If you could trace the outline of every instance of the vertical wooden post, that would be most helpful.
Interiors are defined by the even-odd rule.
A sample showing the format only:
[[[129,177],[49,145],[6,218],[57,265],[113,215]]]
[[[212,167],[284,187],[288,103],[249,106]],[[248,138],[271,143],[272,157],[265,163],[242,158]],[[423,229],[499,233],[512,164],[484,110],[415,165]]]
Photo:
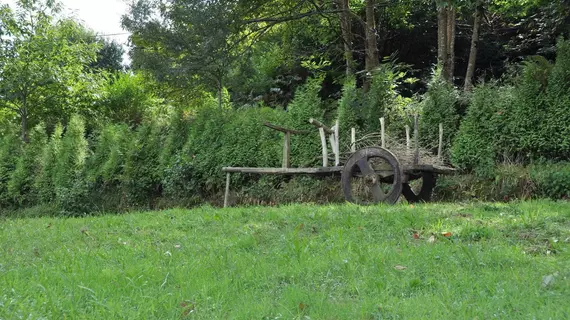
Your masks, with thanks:
[[[340,156],[339,137],[339,122],[340,121],[336,120],[334,133],[335,137],[335,160],[335,166],[339,166],[340,162]]]
[[[351,128],[351,152],[355,152],[356,150],[356,130],[355,128]]]
[[[230,178],[230,172],[227,172],[226,177],[226,184],[224,200],[224,208],[226,208],[228,206],[229,198]]]
[[[283,160],[282,165],[283,168],[290,168],[291,165],[290,160],[290,141],[291,133],[289,132],[285,132],[284,135]]]
[[[385,118],[383,117],[380,118],[381,130],[381,145],[384,149],[386,147],[385,142]]]
[[[439,123],[439,138],[438,153],[438,157],[440,160],[442,156],[443,142],[443,124],[441,123]]]
[[[319,132],[321,139],[322,147],[323,167],[327,167],[328,165],[328,155],[326,138],[324,129],[321,127],[319,127]]]
[[[409,151],[410,148],[410,128],[407,124],[405,127],[406,137],[406,146]]]
[[[419,118],[417,114],[415,115],[414,116],[414,141],[415,145],[414,162],[413,160],[415,166],[419,164]]]

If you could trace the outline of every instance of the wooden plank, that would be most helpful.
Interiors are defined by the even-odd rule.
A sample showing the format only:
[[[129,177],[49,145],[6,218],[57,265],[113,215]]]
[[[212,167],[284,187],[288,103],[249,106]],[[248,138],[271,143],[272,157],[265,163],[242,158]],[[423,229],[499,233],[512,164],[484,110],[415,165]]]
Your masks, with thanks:
[[[355,152],[356,150],[356,130],[355,128],[351,128],[351,152]]]
[[[228,173],[242,173],[265,174],[285,175],[306,174],[328,174],[339,173],[343,170],[343,166],[336,166],[334,167],[328,167],[306,168],[266,168],[244,167],[226,167],[222,168],[222,171]]]
[[[403,168],[403,172],[405,173],[409,173],[421,171],[431,172],[441,174],[452,174],[458,172],[458,170],[454,168],[441,166],[433,165],[413,165],[411,166],[407,166]]]
[[[264,122],[263,125],[270,128],[284,133],[297,134],[306,134],[310,133],[310,131],[304,130],[297,130],[286,128],[272,124],[268,122]]]
[[[283,168],[288,168],[291,166],[290,157],[290,148],[291,144],[290,141],[291,133],[289,132],[285,132],[284,135],[283,160],[282,165]]]
[[[319,129],[319,133],[321,138],[322,149],[323,167],[327,167],[328,165],[328,155],[326,138],[324,128],[320,127]]]
[[[438,157],[440,160],[442,156],[443,142],[443,124],[441,123],[439,123],[439,138],[438,153]]]
[[[311,124],[318,128],[322,128],[325,132],[325,133],[330,134],[334,133],[333,130],[319,121],[313,118],[310,118],[309,121]]]
[[[229,199],[230,175],[230,171],[227,171],[226,178],[226,184],[224,200],[224,207],[225,209],[228,205]]]
[[[385,118],[383,117],[380,118],[381,130],[381,144],[382,148],[386,148],[385,137]]]

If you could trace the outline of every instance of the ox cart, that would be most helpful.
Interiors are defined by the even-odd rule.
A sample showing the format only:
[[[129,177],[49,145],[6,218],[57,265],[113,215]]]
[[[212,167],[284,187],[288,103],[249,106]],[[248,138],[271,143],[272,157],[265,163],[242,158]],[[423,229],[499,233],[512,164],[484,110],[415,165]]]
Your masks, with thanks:
[[[414,147],[411,149],[410,128],[406,125],[406,145],[398,147],[396,152],[386,147],[386,139],[384,125],[384,119],[380,117],[381,129],[380,134],[367,135],[356,141],[356,131],[352,129],[351,136],[350,151],[343,154],[339,151],[339,126],[338,121],[330,128],[315,119],[308,120],[318,129],[321,138],[323,163],[322,167],[298,168],[291,168],[290,155],[291,135],[298,134],[307,134],[311,132],[291,129],[268,123],[263,123],[267,127],[284,133],[282,168],[228,167],[221,168],[226,174],[226,185],[224,201],[224,207],[228,206],[230,187],[230,174],[235,173],[283,175],[340,176],[341,187],[346,200],[352,203],[364,205],[381,203],[392,204],[396,203],[402,194],[409,203],[430,201],[437,176],[455,173],[455,169],[442,164],[441,159],[443,140],[443,126],[439,125],[439,144],[437,157],[426,158],[425,152],[420,156],[418,121],[417,115],[414,119]],[[332,150],[333,166],[328,165],[330,155],[328,151],[327,136]],[[373,138],[379,138],[379,142]]]

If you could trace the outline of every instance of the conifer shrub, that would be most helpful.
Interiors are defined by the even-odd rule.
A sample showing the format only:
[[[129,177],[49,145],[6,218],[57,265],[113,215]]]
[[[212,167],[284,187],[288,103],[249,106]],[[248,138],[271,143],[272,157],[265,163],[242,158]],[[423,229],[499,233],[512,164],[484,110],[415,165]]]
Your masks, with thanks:
[[[57,204],[64,212],[77,213],[85,213],[93,210],[92,205],[89,200],[88,186],[85,168],[86,161],[88,154],[88,143],[85,136],[85,122],[79,115],[73,115],[68,124],[65,133],[62,137],[60,147],[57,153],[53,175],[53,186],[55,190],[55,199]]]
[[[47,139],[44,125],[38,125],[30,132],[30,142],[21,146],[22,149],[8,183],[7,194],[12,201],[19,206],[28,206],[36,204],[39,200],[34,186],[34,178],[40,173],[40,163],[42,152],[42,148],[46,145]]]
[[[152,208],[154,204],[155,199],[161,195],[161,188],[162,172],[159,159],[163,141],[162,136],[162,128],[156,124],[152,123],[148,123],[142,125],[137,128],[133,138],[129,145],[125,158],[124,171],[121,177],[121,183],[124,191],[125,205],[129,207],[143,207]]]
[[[8,128],[4,134],[0,138],[0,206],[7,206],[12,204],[8,191],[9,182],[11,174],[15,170],[17,161],[21,151],[21,141],[15,128]]]
[[[360,131],[361,118],[359,114],[362,108],[361,107],[362,98],[359,90],[356,86],[356,81],[354,78],[350,78],[345,81],[342,90],[342,95],[338,105],[338,115],[341,145],[341,146],[350,144],[351,134],[351,128],[357,129],[357,132]]]
[[[42,147],[38,169],[39,171],[34,181],[34,190],[36,190],[38,198],[41,203],[50,203],[55,201],[55,187],[54,182],[56,169],[56,165],[61,146],[61,140],[63,133],[63,128],[59,123],[55,128],[48,142]]]
[[[421,108],[420,121],[420,141],[422,146],[437,150],[439,139],[439,123],[443,124],[444,134],[444,150],[449,150],[454,136],[458,128],[459,118],[456,107],[458,100],[458,93],[456,89],[437,72],[428,85],[428,89],[424,97]]]
[[[291,139],[291,162],[292,166],[313,166],[319,164],[319,156],[321,153],[321,145],[318,130],[308,122],[310,118],[314,118],[322,122],[325,121],[324,116],[323,102],[319,95],[322,85],[323,77],[317,77],[313,78],[309,78],[305,84],[297,88],[293,99],[287,108],[288,118],[288,127],[293,129],[310,131],[310,134],[298,135],[293,135]],[[324,124],[331,125],[329,123]]]

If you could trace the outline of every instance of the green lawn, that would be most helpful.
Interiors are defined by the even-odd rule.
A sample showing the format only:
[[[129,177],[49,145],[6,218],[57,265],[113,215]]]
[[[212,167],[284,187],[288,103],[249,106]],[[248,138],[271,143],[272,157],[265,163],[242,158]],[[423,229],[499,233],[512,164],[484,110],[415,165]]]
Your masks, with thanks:
[[[0,219],[0,319],[395,319],[570,319],[570,204],[541,201],[512,204],[431,205],[359,207],[350,205],[330,206],[295,205],[276,208],[254,208],[175,210],[82,218]]]

